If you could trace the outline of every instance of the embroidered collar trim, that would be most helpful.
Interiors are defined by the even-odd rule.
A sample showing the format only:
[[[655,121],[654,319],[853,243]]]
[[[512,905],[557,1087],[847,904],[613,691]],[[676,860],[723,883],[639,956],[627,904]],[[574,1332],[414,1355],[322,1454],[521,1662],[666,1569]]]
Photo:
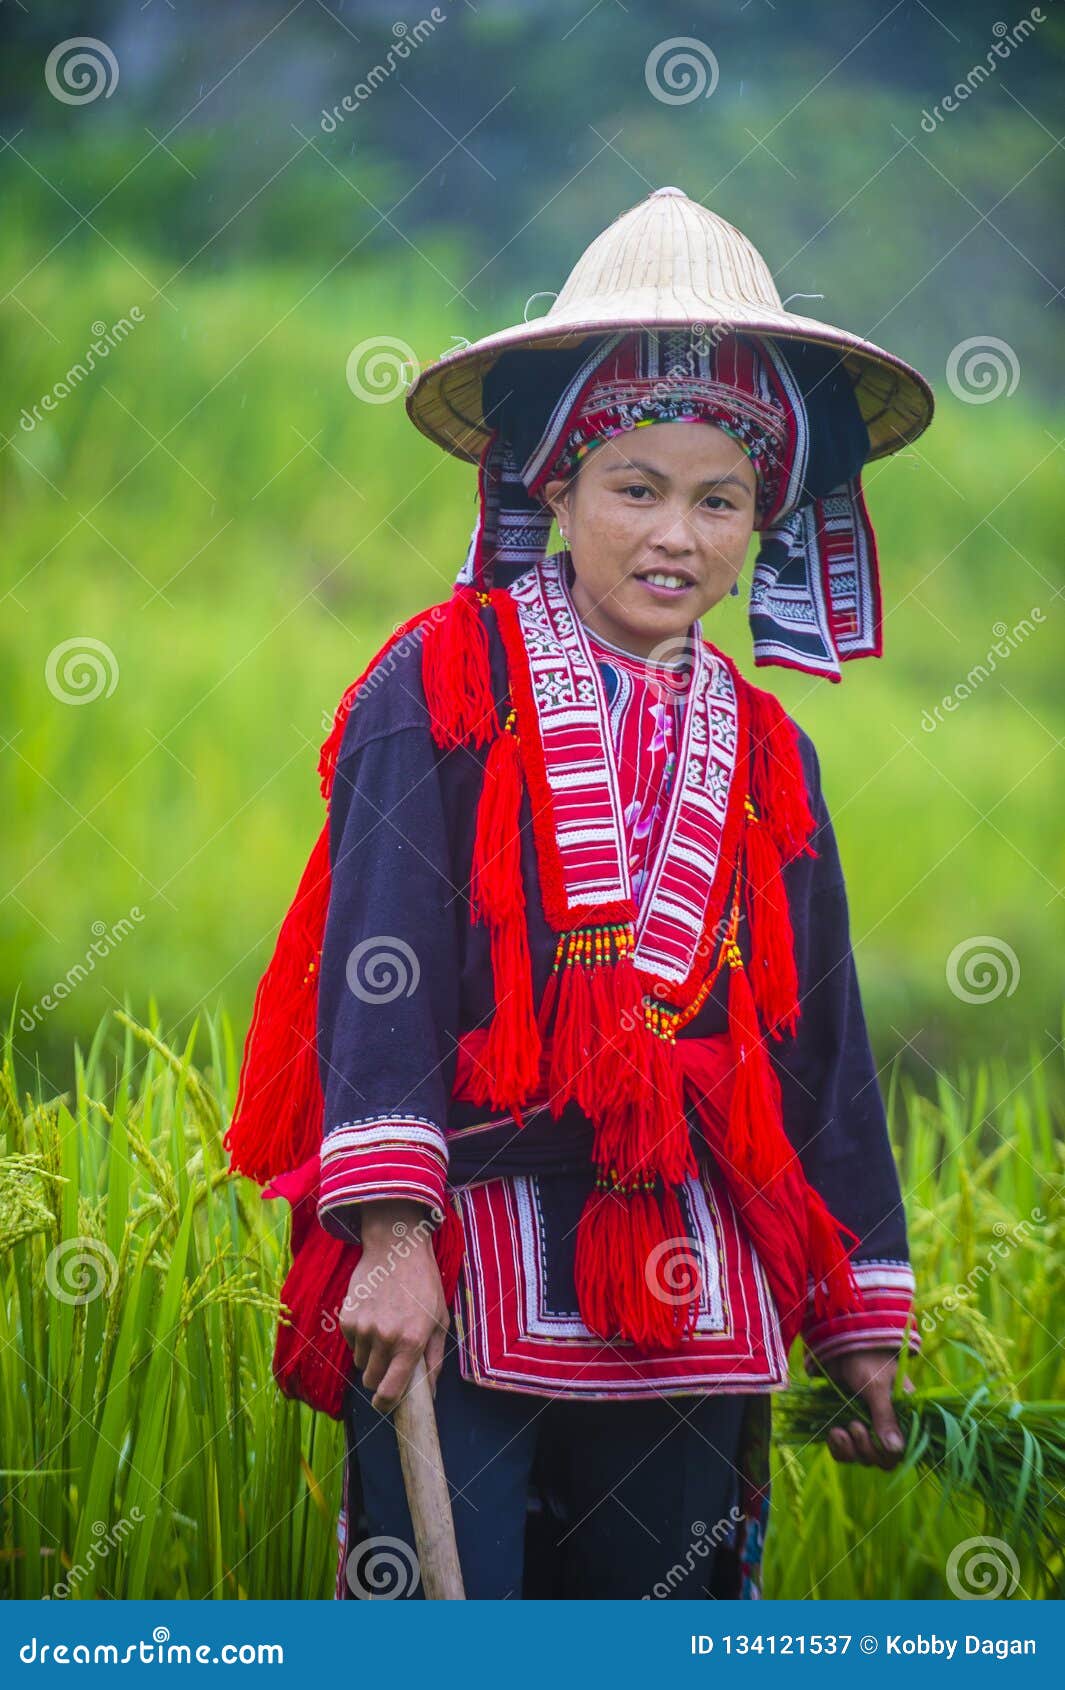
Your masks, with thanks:
[[[648,666],[647,660],[614,644],[583,622],[585,638],[593,655],[598,659],[609,662],[616,668],[625,667],[646,677]],[[655,680],[674,691],[680,690],[687,691],[689,675],[693,660],[691,651],[694,641],[690,629],[686,635],[687,645],[682,655],[669,661],[657,660],[651,665]]]
[[[522,731],[535,723],[538,764],[546,781],[541,806],[548,809],[560,885],[545,888],[548,919],[561,931],[586,921],[629,920],[635,924],[635,966],[648,978],[677,987],[691,979],[709,917],[722,906],[733,861],[746,772],[737,782],[742,682],[730,660],[702,638],[693,639],[693,669],[678,751],[678,764],[667,817],[637,917],[633,901],[618,777],[603,681],[569,590],[562,554],[555,553],[491,596],[508,600],[515,613],[526,673],[514,689]],[[553,891],[561,908],[550,909]]]

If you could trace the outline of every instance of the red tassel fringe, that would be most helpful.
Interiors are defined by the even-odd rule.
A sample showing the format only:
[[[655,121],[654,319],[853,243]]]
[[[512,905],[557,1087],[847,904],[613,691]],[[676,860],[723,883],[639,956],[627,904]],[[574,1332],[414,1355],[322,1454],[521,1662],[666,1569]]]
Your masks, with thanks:
[[[293,1315],[278,1331],[274,1370],[283,1391],[339,1418],[343,1386],[350,1372],[350,1357],[330,1308],[338,1307],[362,1250],[327,1235],[307,1206],[306,1173],[320,1150],[323,1102],[317,1053],[317,975],[330,893],[329,823],[327,819],[310,854],[292,904],[281,925],[273,956],[259,983],[244,1048],[235,1109],[224,1140],[234,1170],[261,1182],[278,1179],[278,1196],[291,1192],[294,1203],[293,1262],[282,1293]],[[422,671],[433,736],[438,744],[454,745],[469,737],[479,746],[499,732],[492,690],[488,641],[475,592],[458,590],[446,604],[432,607],[401,624],[342,697],[317,762],[322,794],[328,804],[347,721],[358,692],[373,669],[401,639],[424,628]],[[449,1206],[433,1238],[447,1301],[452,1299],[463,1254],[462,1222]],[[499,958],[505,977],[516,983],[522,979],[520,942],[516,954],[514,921],[501,932]],[[535,1027],[529,984],[529,1001],[513,1025]],[[513,1071],[499,1063],[503,1084],[510,1085]]]
[[[697,1318],[699,1285],[667,1298],[653,1272],[665,1245],[673,1258],[683,1249],[683,1220],[673,1188],[698,1170],[683,1104],[681,1075],[670,1044],[650,1030],[644,1018],[642,984],[631,957],[631,928],[617,924],[563,934],[540,1008],[540,1024],[547,1056],[545,1081],[550,1108],[557,1118],[572,1099],[594,1123],[593,1158],[601,1184],[588,1196],[578,1228],[574,1275],[584,1324],[607,1339],[617,1335],[640,1346],[673,1343]]]
[[[478,746],[490,742],[499,731],[491,680],[488,637],[474,588],[457,587],[449,602],[433,616],[427,626],[422,656],[422,680],[435,742],[448,749],[468,741]]]
[[[780,1085],[761,1036],[754,999],[743,962],[731,968],[728,1002],[729,1030],[735,1060],[735,1078],[730,1107],[728,1149],[731,1160],[751,1181],[767,1187],[793,1153],[782,1126]]]
[[[561,856],[557,841],[553,793],[547,774],[542,742],[540,737],[531,668],[514,599],[507,590],[496,588],[491,591],[490,600],[505,655],[510,693],[522,728],[519,738],[526,784],[530,797],[541,900],[546,922],[556,932],[564,932],[583,924],[631,921],[637,913],[630,899],[596,906],[571,906],[567,896]]]
[[[540,1028],[547,1044],[547,1081],[550,1106],[556,1118],[571,1099],[596,1123],[594,1158],[604,1172],[615,1166],[626,1177],[657,1172],[672,1185],[683,1180],[695,1167],[683,1106],[679,1075],[669,1045],[646,1027],[642,1005],[642,985],[627,948],[614,956],[604,940],[602,959],[591,963],[580,959],[591,950],[595,940],[585,931],[564,937],[564,948],[571,943],[577,948],[576,960],[564,962],[552,972],[540,1006]]]
[[[702,1275],[674,1192],[666,1185],[659,1195],[642,1190],[621,1194],[598,1187],[588,1194],[577,1229],[575,1275],[581,1317],[588,1329],[608,1341],[619,1335],[644,1349],[673,1346],[691,1332],[697,1318]]]
[[[448,600],[443,605],[431,607],[418,613],[399,625],[374,656],[361,675],[345,690],[334,714],[334,721],[329,735],[320,748],[318,767],[322,795],[327,801],[331,795],[336,766],[348,716],[358,693],[370,673],[395,646],[409,635],[418,633],[424,624],[431,626],[446,610]]]
[[[314,844],[291,906],[282,923],[272,957],[258,985],[244,1046],[235,1109],[224,1140],[233,1169],[261,1183],[303,1165],[320,1147],[323,1103],[316,1050],[317,974],[330,892],[329,824],[327,820]],[[442,612],[437,606],[402,623],[340,699],[330,732],[319,751],[318,770],[323,797],[329,802],[339,752],[351,706],[368,675],[398,642]]]
[[[814,1280],[814,1307],[817,1318],[827,1318],[848,1313],[861,1308],[862,1297],[849,1256],[839,1237],[841,1231],[857,1245],[860,1237],[832,1216],[819,1192],[807,1183],[806,1190],[806,1207],[809,1245],[807,1263]]]
[[[232,1168],[260,1182],[303,1163],[320,1146],[323,1102],[316,1050],[317,973],[330,887],[329,830],[326,822],[311,853],[294,900],[282,924],[273,957],[259,983],[246,1039],[235,1110],[223,1143],[230,1152]]]
[[[768,1186],[753,1180],[731,1155],[732,1092],[738,1075],[729,1038],[720,1035],[677,1041],[686,1092],[690,1096],[702,1132],[737,1205],[769,1281],[780,1316],[783,1346],[788,1352],[803,1323],[807,1300],[807,1273],[815,1282],[815,1309],[843,1313],[861,1310],[862,1300],[841,1233],[859,1244],[858,1236],[832,1216],[822,1198],[807,1182],[799,1157],[785,1135],[782,1140],[779,1172]]]
[[[769,828],[761,819],[749,815],[745,835],[746,861],[746,901],[751,944],[750,985],[767,1031],[775,1038],[782,1038],[782,1030],[792,1032],[799,1017],[798,982],[794,953],[794,937],[780,857]]]
[[[490,926],[494,998],[496,1006],[476,1077],[472,1100],[494,1106],[516,1109],[538,1082],[541,1059],[541,1041],[533,1004],[532,971],[521,860],[520,811],[522,780],[520,753],[513,733],[503,730],[488,751],[478,812],[471,873],[471,901],[474,917]]]
[[[817,852],[807,843],[816,821],[810,811],[796,727],[772,693],[750,686],[750,790],[760,816],[769,828],[781,861],[786,862],[801,854],[816,856]]]

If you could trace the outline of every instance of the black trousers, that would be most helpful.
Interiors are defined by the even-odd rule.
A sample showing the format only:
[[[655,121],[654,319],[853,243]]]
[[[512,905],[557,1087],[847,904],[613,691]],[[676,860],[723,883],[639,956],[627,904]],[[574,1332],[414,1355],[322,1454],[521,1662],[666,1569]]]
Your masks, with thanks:
[[[747,1395],[734,1393],[597,1401],[542,1397],[479,1386],[460,1377],[457,1343],[450,1332],[434,1402],[466,1596],[471,1599],[690,1599],[712,1596],[715,1552],[737,1517],[737,1449]],[[348,1535],[337,1593],[364,1599],[424,1598],[392,1417],[375,1411],[358,1374],[345,1397]]]

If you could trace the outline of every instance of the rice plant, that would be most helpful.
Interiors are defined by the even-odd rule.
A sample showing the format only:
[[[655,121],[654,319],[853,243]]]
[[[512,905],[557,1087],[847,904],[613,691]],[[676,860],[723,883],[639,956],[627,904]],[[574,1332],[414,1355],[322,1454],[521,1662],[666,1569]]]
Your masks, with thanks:
[[[934,1486],[935,1511],[941,1519],[955,1503],[960,1509],[980,1508],[985,1532],[1014,1551],[1019,1579],[1021,1553],[1030,1561],[1039,1580],[1053,1586],[1042,1594],[1061,1596],[1065,1522],[1065,1402],[1009,1402],[986,1382],[968,1396],[936,1390],[897,1399],[896,1412],[907,1443],[899,1477],[912,1470]],[[835,1385],[794,1388],[785,1395],[776,1418],[777,1442],[807,1446],[821,1440],[830,1427],[845,1424],[857,1416],[871,1426],[869,1413]]]
[[[117,1010],[100,1023],[87,1054],[75,1047],[70,1092],[54,1096],[38,1078],[24,1091],[9,1027],[0,1079],[0,1592],[17,1597],[325,1597],[332,1593],[343,1460],[341,1428],[279,1397],[269,1367],[285,1264],[287,1211],[228,1173],[221,1138],[235,1092],[238,1054],[228,1016],[204,1017],[179,1050],[166,1043],[153,1002],[146,1025]],[[956,1596],[958,1554],[970,1545],[1003,1544],[1017,1563],[1005,1592],[1017,1597],[1065,1594],[1060,1543],[1065,1360],[1056,1332],[1065,1257],[1060,1077],[1036,1054],[1023,1075],[992,1059],[942,1079],[932,1097],[895,1069],[887,1089],[918,1286],[923,1355],[904,1364],[918,1391],[896,1399],[911,1454],[894,1472],[836,1464],[820,1437],[838,1407],[829,1385],[808,1383],[795,1357],[795,1392],[775,1398],[772,1508],[763,1579],[766,1598]]]
[[[269,1366],[283,1269],[284,1220],[249,1187],[229,1177],[221,1144],[223,1094],[235,1071],[230,1031],[209,1028],[210,1065],[202,1075],[191,1062],[197,1026],[180,1054],[121,1012],[100,1026],[87,1056],[75,1056],[76,1083],[71,1095],[19,1099],[9,1033],[1,1082],[4,1142],[0,1170],[0,1378],[3,1484],[0,1590],[16,1597],[291,1597],[328,1594],[335,1565],[335,1526],[341,1450],[334,1424],[278,1397]]]
[[[903,1362],[893,1400],[902,1431],[910,1436],[907,1456],[889,1472],[835,1462],[822,1441],[827,1426],[861,1412],[855,1403],[843,1410],[831,1385],[803,1383],[779,1399],[774,1416],[774,1513],[766,1544],[765,1591],[770,1596],[947,1598],[959,1595],[959,1557],[991,1562],[989,1589],[966,1593],[1059,1598],[1065,1591],[1061,1539],[1065,1526],[1065,1356],[1058,1335],[1061,1289],[1065,1279],[1065,1146],[1058,1045],[1049,1058],[1035,1049],[1019,1076],[997,1057],[939,1077],[931,1098],[894,1069],[887,1100],[904,1196],[918,1295],[915,1317],[922,1334],[922,1355]],[[911,1396],[900,1387],[907,1375],[916,1388]]]

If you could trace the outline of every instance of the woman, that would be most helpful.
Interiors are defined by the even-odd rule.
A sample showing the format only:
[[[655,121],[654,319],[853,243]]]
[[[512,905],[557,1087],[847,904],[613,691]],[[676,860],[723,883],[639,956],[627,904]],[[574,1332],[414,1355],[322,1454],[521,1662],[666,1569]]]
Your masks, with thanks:
[[[902,1205],[851,952],[844,884],[813,742],[700,631],[699,619],[737,585],[752,532],[761,534],[749,608],[756,659],[839,679],[841,661],[881,653],[878,564],[859,471],[927,426],[932,398],[916,371],[855,337],[784,311],[765,265],[744,237],[674,189],[660,189],[592,243],[547,317],[462,349],[423,371],[406,398],[417,426],[480,465],[478,518],[453,597],[404,623],[342,700],[319,766],[330,812],[257,997],[230,1139],[234,1164],[293,1202],[293,1264],[275,1367],[283,1388],[346,1420],[349,1456],[339,1593],[420,1595],[391,1411],[424,1353],[432,1384],[466,1592],[470,1597],[755,1595],[768,1511],[769,1405],[801,1332],[809,1369],[829,1371],[872,1410],[874,1438],[857,1419],[835,1441],[836,1458],[893,1466],[902,1447],[889,1396],[914,1296]],[[378,1589],[380,1547],[405,1554],[402,1588]],[[553,1570],[550,1582],[523,1558],[534,1532]],[[565,549],[544,555],[555,517]]]

